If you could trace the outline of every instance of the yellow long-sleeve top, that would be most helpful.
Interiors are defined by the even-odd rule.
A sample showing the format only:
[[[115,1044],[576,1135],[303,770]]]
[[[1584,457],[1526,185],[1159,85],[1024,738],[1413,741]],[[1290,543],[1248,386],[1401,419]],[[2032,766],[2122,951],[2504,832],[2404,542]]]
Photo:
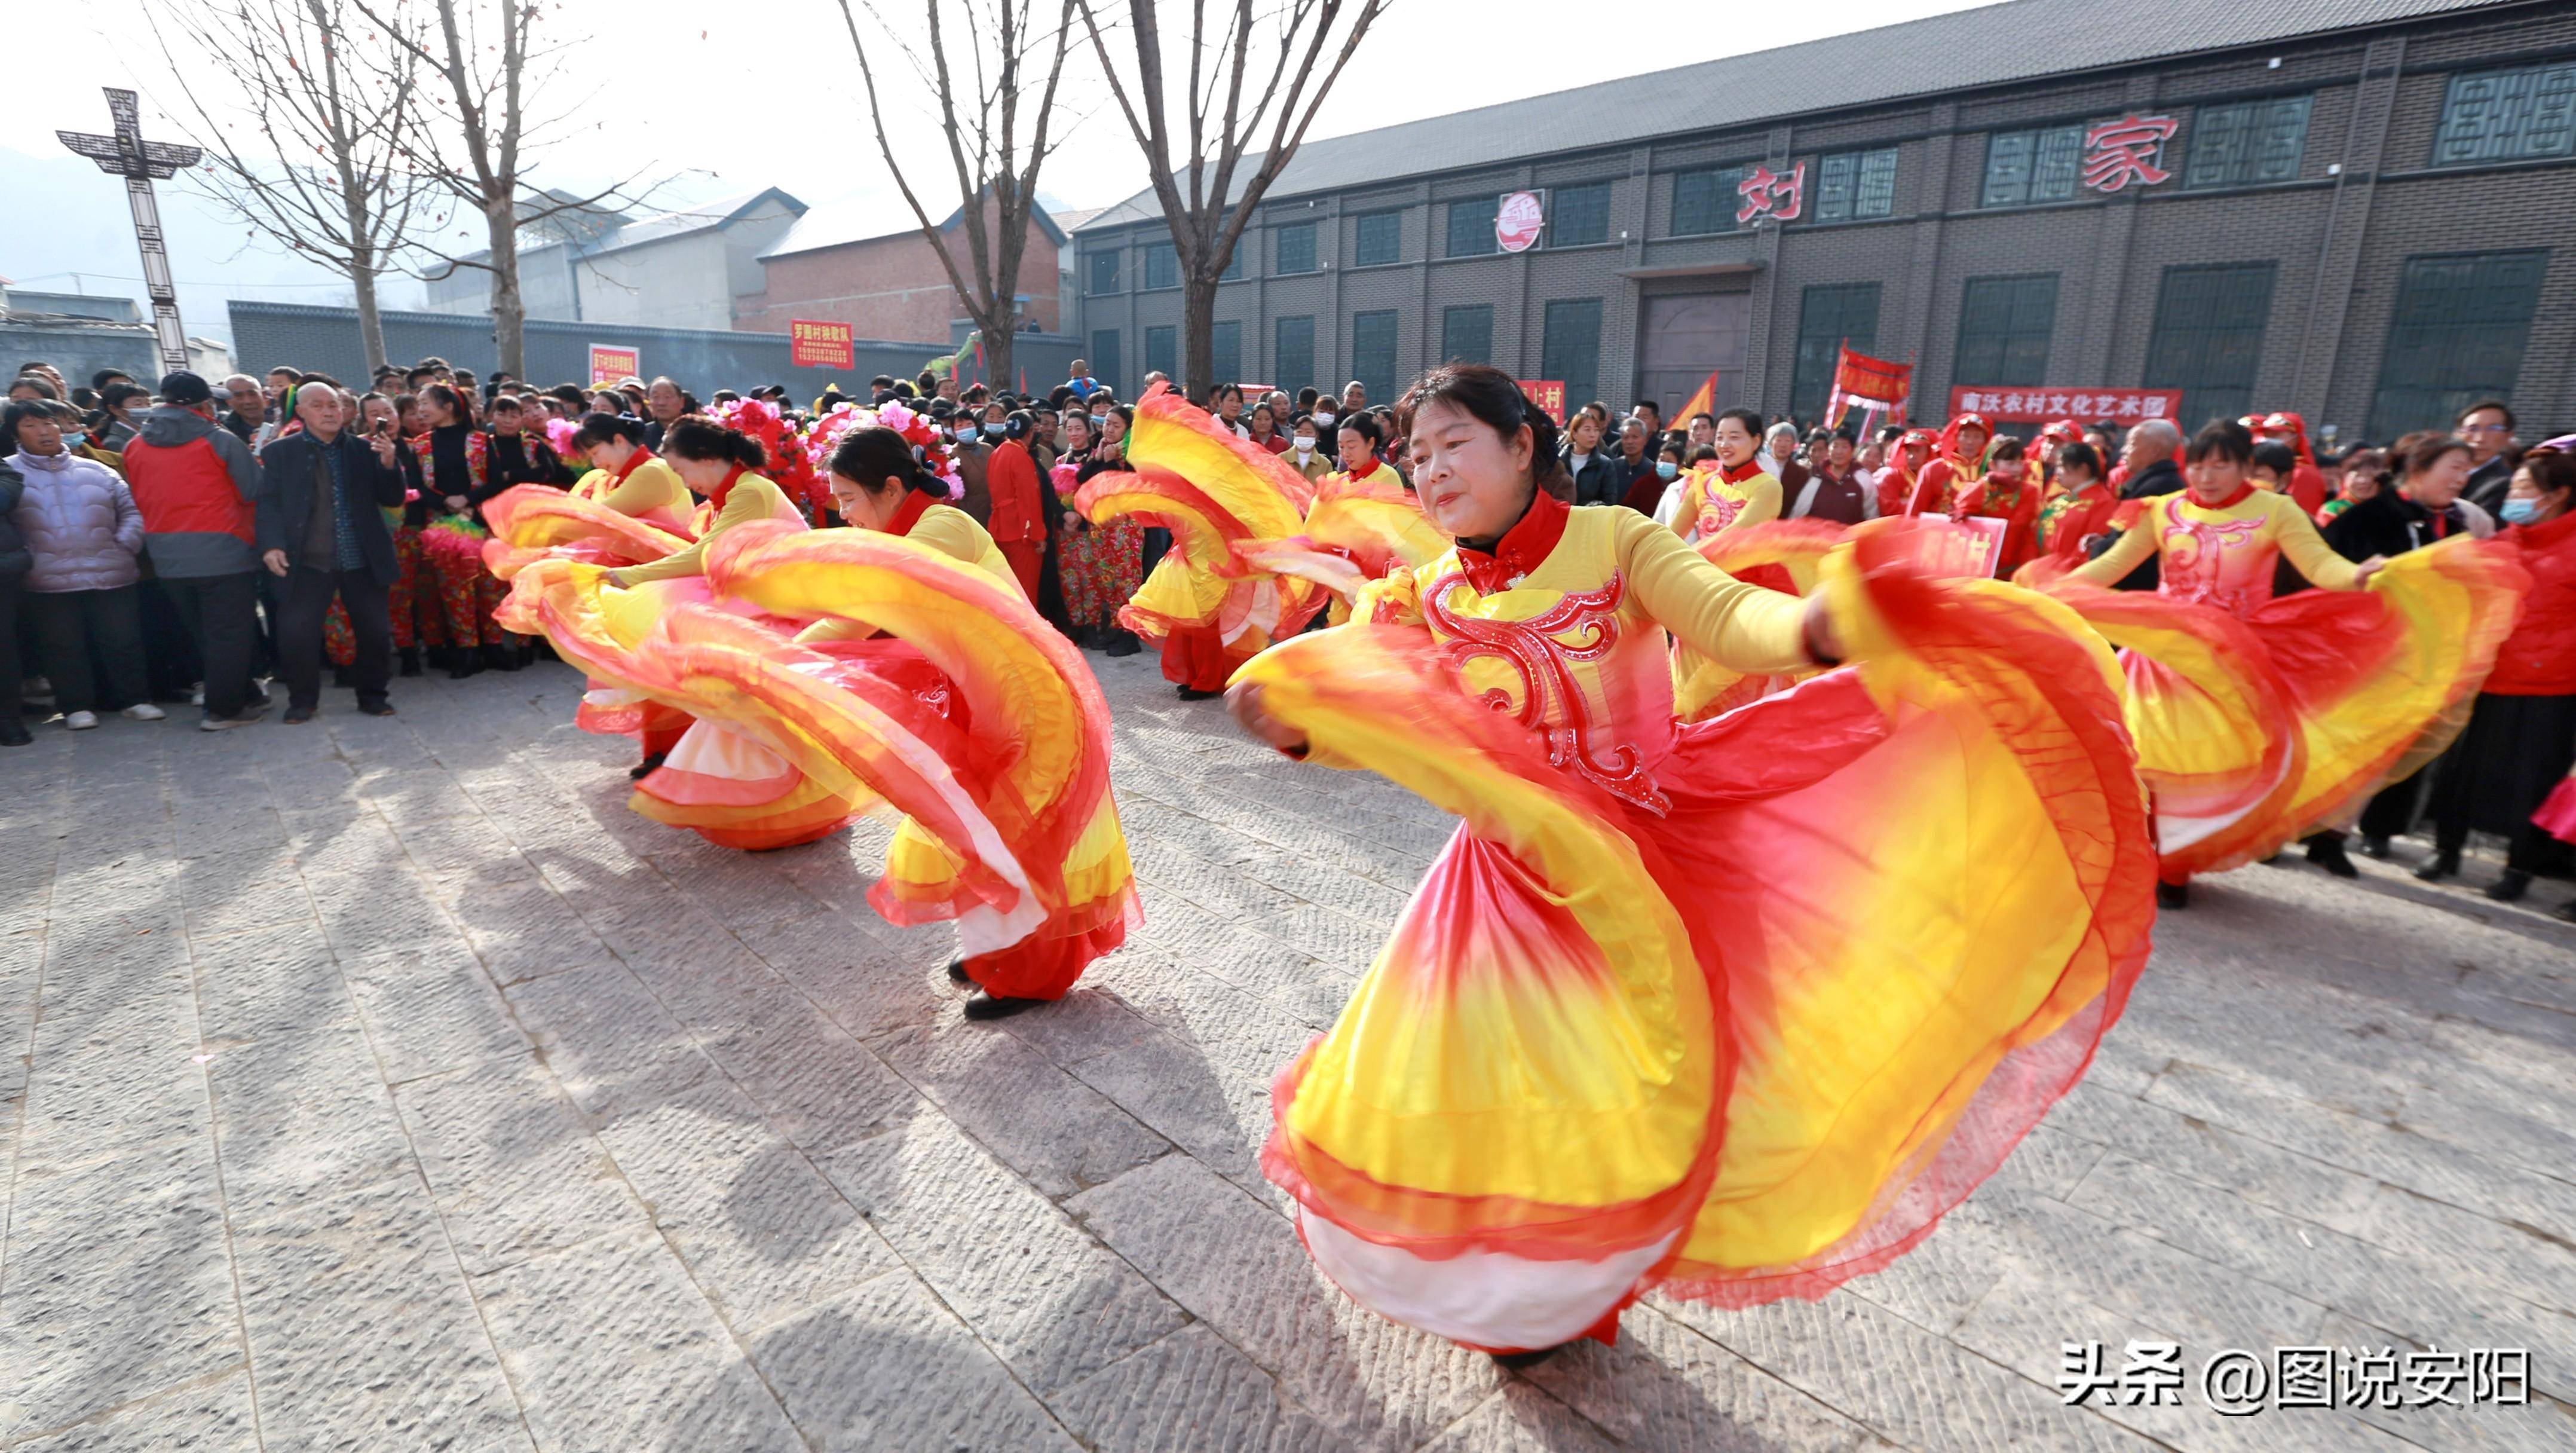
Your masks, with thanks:
[[[703,554],[706,543],[730,528],[756,520],[794,517],[798,512],[774,483],[757,474],[745,473],[736,477],[715,517],[697,542],[660,560],[609,572],[612,583],[624,586],[703,573]],[[608,502],[615,507],[614,497]]]
[[[1467,690],[1496,693],[1530,730],[1565,735],[1565,764],[1625,797],[1651,791],[1650,768],[1669,751],[1675,728],[1667,633],[1739,673],[1784,673],[1812,665],[1803,642],[1804,601],[1736,580],[1644,515],[1621,509],[1572,509],[1542,493],[1491,554],[1463,547],[1363,588],[1353,612],[1357,621],[1423,625],[1459,659]]]
[[[885,528],[885,533],[907,537],[937,550],[973,568],[1025,597],[1017,576],[986,529],[963,510],[933,500],[931,495],[916,490],[908,492]],[[852,620],[828,618],[803,628],[796,637],[800,641],[860,639],[874,634],[873,628]]]
[[[2271,601],[2277,559],[2284,558],[2314,586],[2332,590],[2358,589],[2358,568],[2327,545],[2309,518],[2289,496],[2248,488],[2224,506],[2214,508],[2197,502],[2188,490],[2155,498],[2109,551],[2071,572],[2068,578],[2108,588],[2153,556],[2160,557],[2160,594],[2186,602],[2208,604],[2241,616]]]
[[[889,530],[928,545],[1007,585],[1025,598],[1017,577],[987,530],[962,509],[945,504],[931,503],[917,513],[908,528]],[[905,501],[930,499],[916,491]]]
[[[1783,507],[1783,489],[1776,478],[1749,463],[1732,476],[1724,468],[1701,468],[1686,477],[1672,524],[1684,540],[1706,539],[1727,530],[1748,527],[1778,519]]]
[[[674,468],[658,457],[639,451],[639,456],[630,461],[631,467],[622,477],[606,471],[595,471],[576,484],[574,493],[597,502],[621,514],[639,517],[659,509],[669,509],[685,520],[691,506],[691,493]]]

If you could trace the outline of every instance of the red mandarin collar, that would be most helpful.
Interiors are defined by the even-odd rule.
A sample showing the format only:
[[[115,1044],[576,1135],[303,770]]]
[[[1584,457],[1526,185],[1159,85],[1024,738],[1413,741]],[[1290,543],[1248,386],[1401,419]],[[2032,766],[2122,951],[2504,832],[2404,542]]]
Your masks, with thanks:
[[[907,536],[934,502],[932,495],[919,490],[907,489],[903,500],[888,521],[884,532],[895,536]]]
[[[2222,500],[2213,504],[2203,502],[2197,495],[2186,489],[2184,493],[2191,503],[2205,509],[2224,510],[2239,504],[2255,492],[2255,486],[2249,481],[2240,481],[2239,486]]]
[[[638,446],[621,465],[614,470],[611,477],[614,482],[621,483],[642,463],[657,457],[650,449]]]
[[[722,509],[734,485],[747,471],[744,466],[736,465],[729,468],[728,472],[710,494],[709,500],[718,510]]]
[[[1491,554],[1460,543],[1456,548],[1466,580],[1481,594],[1492,595],[1511,588],[1542,564],[1558,545],[1570,516],[1570,508],[1541,488],[1520,520],[1501,536]]]
[[[1369,477],[1379,466],[1380,462],[1373,453],[1364,468],[1348,471],[1348,477],[1355,481],[1363,480]]]
[[[1729,483],[1739,485],[1762,473],[1758,457],[1747,461],[1742,466],[1728,466],[1721,463],[1718,470],[1720,477]]]

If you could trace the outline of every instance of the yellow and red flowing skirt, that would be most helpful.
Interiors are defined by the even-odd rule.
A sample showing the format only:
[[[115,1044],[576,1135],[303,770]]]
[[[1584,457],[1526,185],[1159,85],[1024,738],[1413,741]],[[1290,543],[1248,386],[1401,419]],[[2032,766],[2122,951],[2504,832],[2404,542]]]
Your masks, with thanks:
[[[2173,883],[2258,860],[2311,833],[2348,827],[2379,786],[2409,776],[2456,737],[2516,613],[2528,579],[2508,549],[2463,536],[2393,558],[2361,591],[2308,591],[2267,602],[2242,617],[2148,592],[2116,592],[2062,582],[2049,587],[2122,651],[2127,718],[2153,802],[2164,879]]]
[[[1662,803],[1645,808],[1551,764],[1547,743],[1463,690],[1444,649],[1419,628],[1362,623],[1288,642],[1245,668],[1275,715],[1304,729],[1319,758],[1375,771],[1464,818],[1341,1016],[1278,1077],[1264,1171],[1295,1198],[1305,1245],[1336,1284],[1381,1315],[1486,1351],[1513,1351],[1614,1334],[1619,1310],[1648,1289],[1729,1306],[1818,1295],[1917,1246],[2077,1080],[2123,1005],[2148,951],[2154,860],[2109,650],[2059,605],[1990,581],[1936,580],[1907,570],[1902,536],[1866,527],[1825,562],[1827,593],[1853,663],[1704,723],[1638,729]]]

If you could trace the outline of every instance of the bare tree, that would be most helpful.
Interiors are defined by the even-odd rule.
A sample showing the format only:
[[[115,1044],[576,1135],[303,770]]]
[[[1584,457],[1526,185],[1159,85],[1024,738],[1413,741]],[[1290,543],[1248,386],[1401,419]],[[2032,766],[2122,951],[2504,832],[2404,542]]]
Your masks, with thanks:
[[[988,371],[999,387],[1011,378],[1018,288],[1041,170],[1057,144],[1049,135],[1072,27],[1073,0],[1065,0],[1050,32],[1038,33],[1035,0],[965,0],[947,17],[939,0],[925,0],[922,38],[911,40],[870,0],[839,0],[858,61],[880,150],[927,244],[940,260],[962,309],[981,332]],[[862,12],[935,94],[968,255],[962,261],[917,191],[890,137],[869,40],[859,29]],[[1023,91],[1035,89],[1034,120],[1023,127]],[[951,26],[965,34],[961,55],[950,35]]]
[[[417,99],[418,66],[412,54],[380,32],[352,24],[346,0],[218,0],[210,5],[150,0],[152,27],[180,92],[201,123],[207,160],[195,183],[254,230],[349,280],[370,367],[386,362],[377,278],[400,264],[416,223],[434,229],[439,188],[403,157],[396,133]]]
[[[430,80],[398,136],[403,155],[483,218],[487,247],[481,254],[457,255],[431,249],[449,272],[462,266],[490,273],[491,306],[499,368],[525,376],[525,311],[517,261],[520,229],[572,212],[594,212],[626,190],[626,180],[586,196],[535,189],[526,180],[535,158],[559,133],[569,82],[557,63],[577,33],[557,39],[538,30],[543,8],[533,0],[430,0],[434,23],[414,27],[397,22],[418,10],[417,0],[350,0],[420,64]],[[541,94],[562,107],[534,116],[530,105]]]
[[[1385,0],[1287,0],[1263,14],[1251,0],[1238,0],[1211,16],[1208,0],[1192,0],[1189,11],[1187,88],[1182,94],[1187,150],[1176,157],[1158,0],[1124,0],[1133,53],[1132,75],[1113,59],[1107,33],[1118,28],[1107,0],[1074,0],[1111,92],[1143,154],[1170,233],[1184,286],[1185,380],[1194,397],[1221,381],[1212,377],[1213,313],[1218,284],[1250,219],[1303,140],[1325,96],[1387,5]]]

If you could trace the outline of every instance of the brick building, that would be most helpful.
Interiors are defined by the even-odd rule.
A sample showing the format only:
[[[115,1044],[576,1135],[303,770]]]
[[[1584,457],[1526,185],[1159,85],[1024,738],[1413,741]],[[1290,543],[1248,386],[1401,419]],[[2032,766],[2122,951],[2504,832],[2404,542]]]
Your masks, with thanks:
[[[1916,365],[1914,415],[1938,415],[1954,386],[2177,387],[2185,421],[2290,407],[2349,442],[2442,421],[2465,400],[2500,394],[2540,428],[2576,425],[2576,5],[2529,0],[2177,0],[2137,7],[2080,0],[2018,1],[1307,144],[1279,177],[1220,291],[1211,374],[1294,387],[1360,378],[1379,401],[1428,363],[1464,356],[1566,384],[1569,399],[1680,401],[1715,371],[1720,401],[1815,418],[1839,343]],[[1076,234],[1081,320],[1093,371],[1126,391],[1151,368],[1177,373],[1182,301],[1167,235],[1149,192],[1096,216]],[[1498,201],[1523,190],[1540,194],[1545,227],[1526,251],[1497,246]]]
[[[961,307],[944,269],[907,213],[828,204],[808,212],[759,256],[766,275],[766,293],[744,299],[738,326],[747,330],[786,332],[793,319],[849,322],[861,337],[948,339]],[[1019,294],[1023,319],[1034,318],[1043,332],[1057,332],[1064,317],[1060,273],[1067,234],[1041,208],[1032,217],[1021,262]],[[942,222],[942,237],[965,273],[973,274],[962,207]]]

